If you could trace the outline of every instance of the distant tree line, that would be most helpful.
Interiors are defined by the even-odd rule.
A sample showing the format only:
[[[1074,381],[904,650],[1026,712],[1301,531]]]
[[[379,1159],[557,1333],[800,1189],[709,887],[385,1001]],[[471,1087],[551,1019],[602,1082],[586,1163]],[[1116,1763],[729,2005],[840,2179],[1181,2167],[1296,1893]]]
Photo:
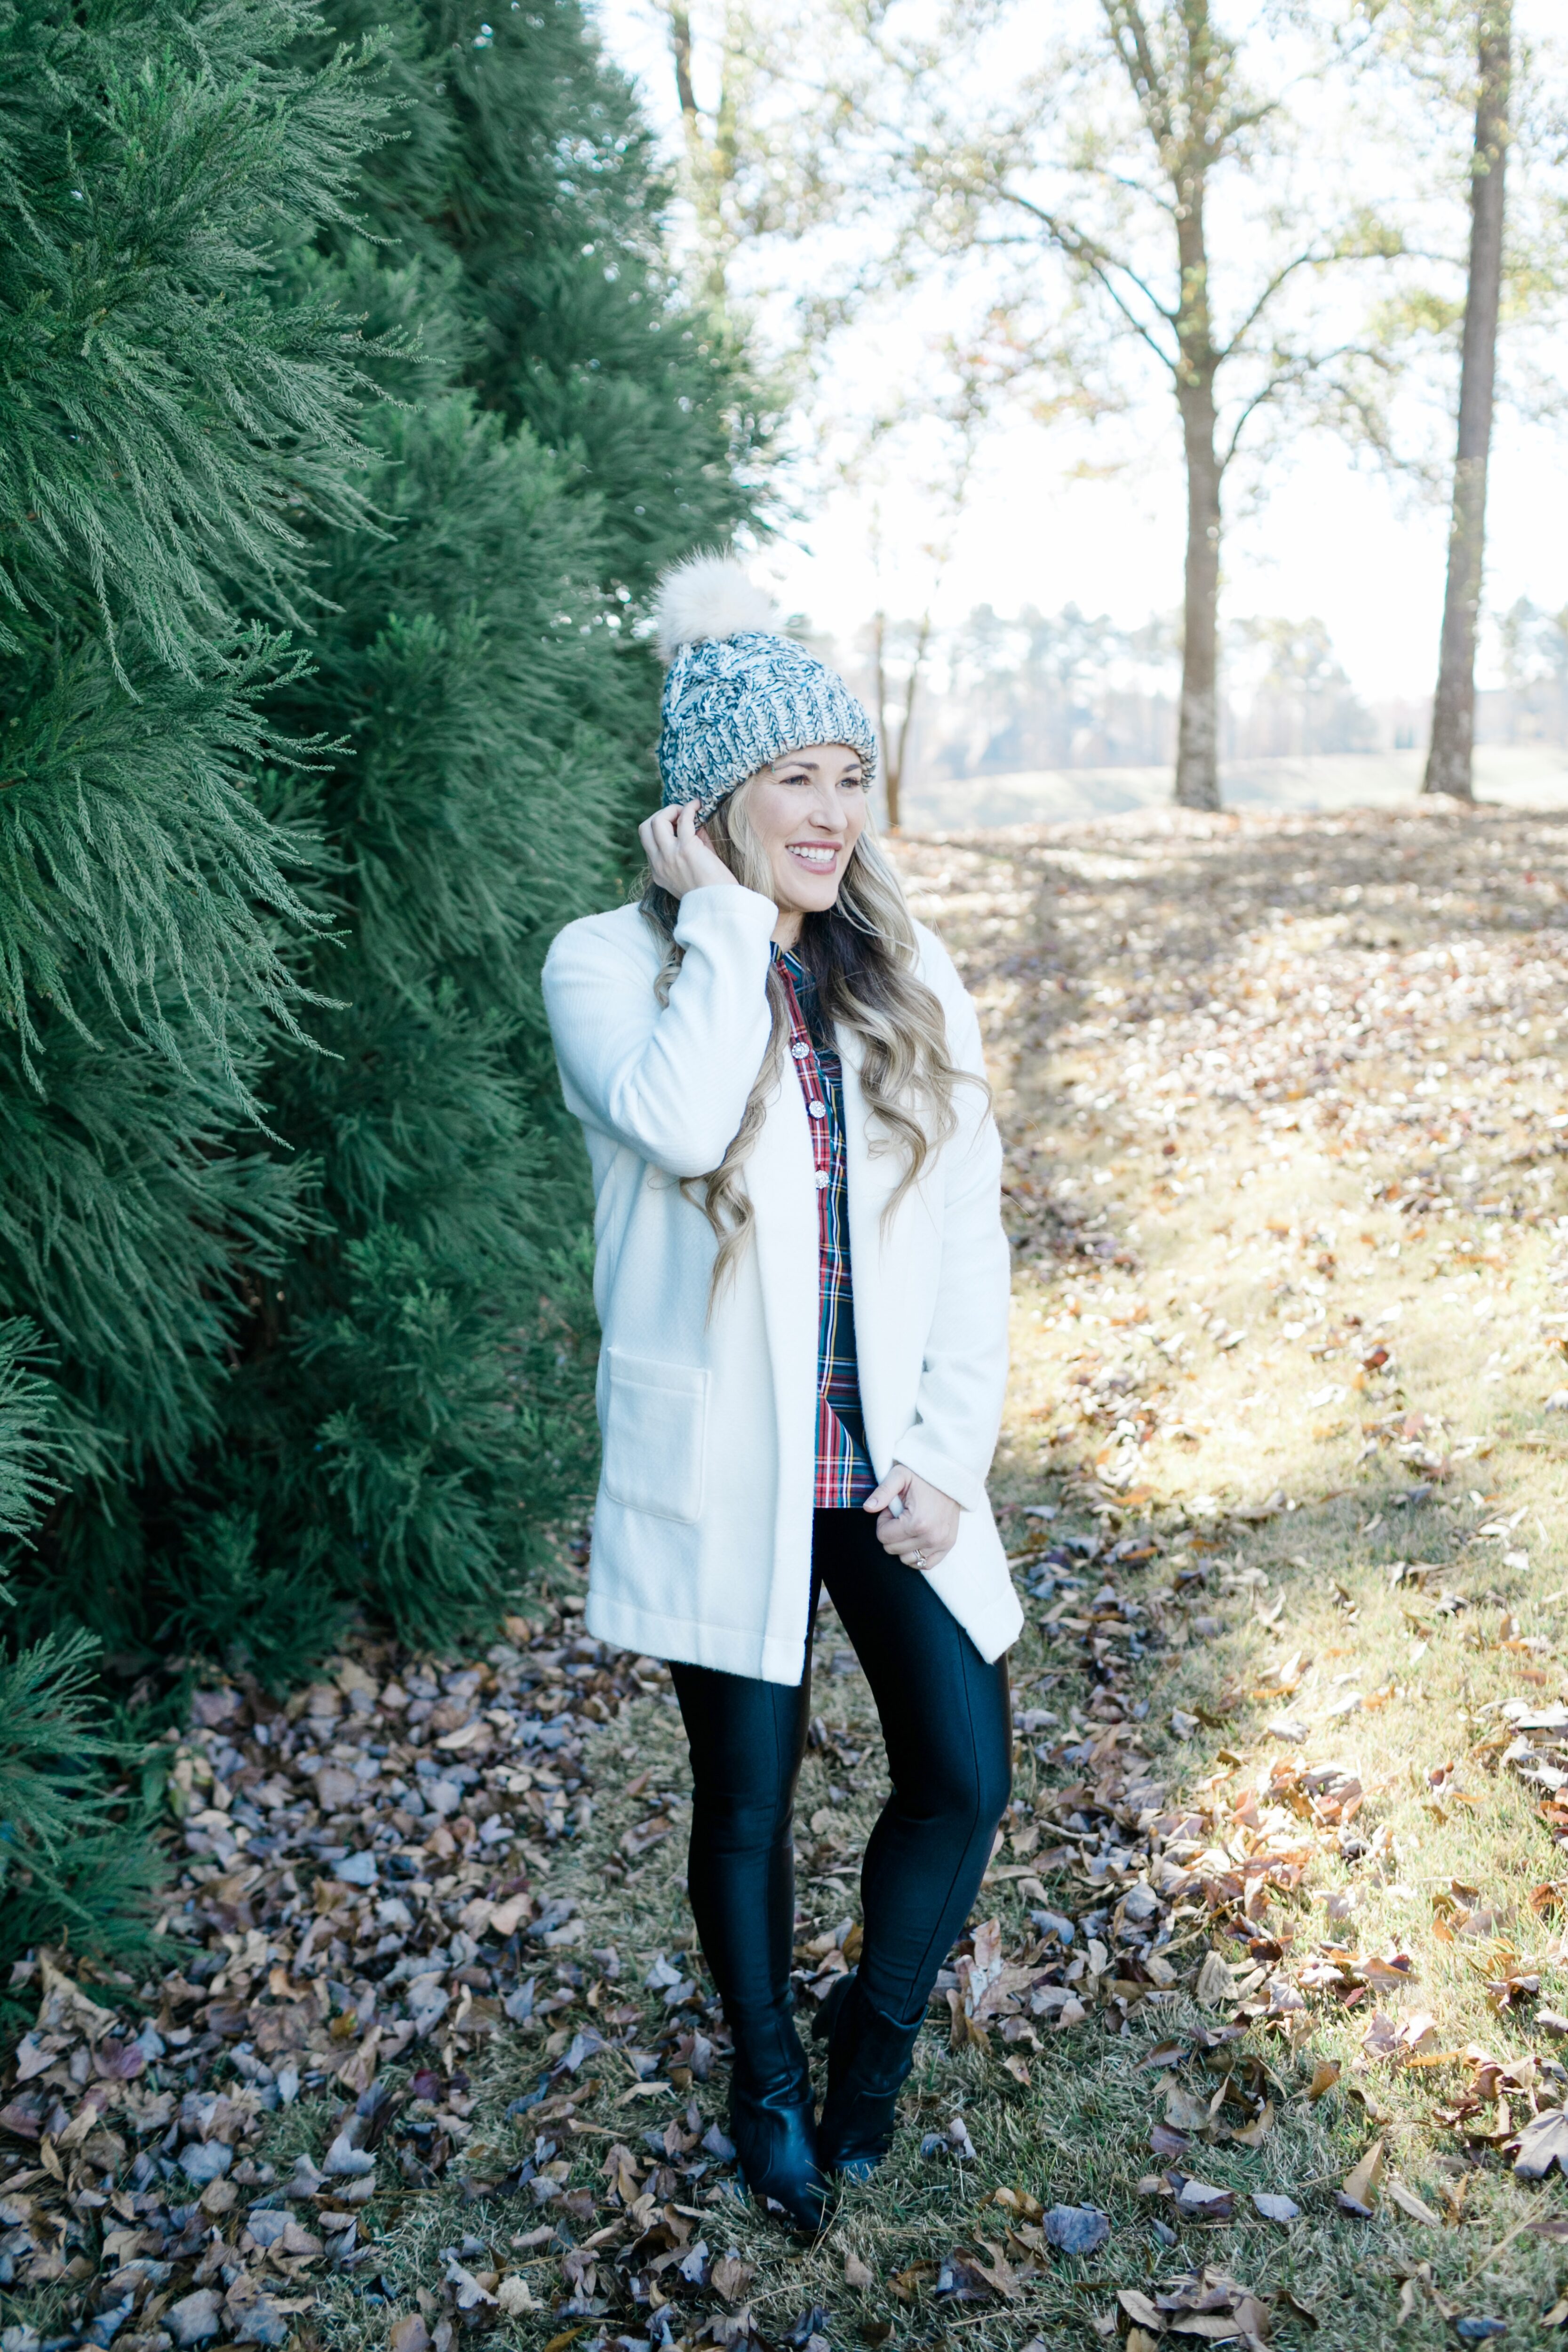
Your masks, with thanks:
[[[1496,411],[1550,420],[1562,411],[1551,358],[1531,383],[1531,336],[1561,321],[1564,291],[1563,51],[1550,32],[1527,47],[1516,38],[1510,0],[711,0],[704,75],[688,0],[664,0],[679,84],[692,218],[712,284],[792,291],[804,366],[816,372],[824,436],[843,440],[845,330],[910,319],[916,288],[932,314],[924,364],[877,378],[864,436],[874,443],[903,418],[988,411],[1061,437],[1064,469],[1143,464],[1162,446],[1185,492],[1173,785],[1178,803],[1216,808],[1225,746],[1223,587],[1226,535],[1306,436],[1326,436],[1445,504],[1450,521],[1425,790],[1470,796],[1489,468]],[[780,256],[769,275],[766,248],[806,242],[812,266]]]
[[[979,606],[960,627],[921,642],[914,629],[883,631],[882,674],[898,667],[894,698],[900,705],[919,661],[924,675],[912,721],[912,772],[951,777],[1058,770],[1167,764],[1173,757],[1178,728],[1181,666],[1179,623],[1163,615],[1129,629],[1070,605],[1049,616],[1029,608],[1010,618]],[[1378,723],[1353,688],[1321,620],[1261,619],[1235,625],[1229,634],[1219,712],[1222,751],[1228,760],[1368,751],[1379,747]]]

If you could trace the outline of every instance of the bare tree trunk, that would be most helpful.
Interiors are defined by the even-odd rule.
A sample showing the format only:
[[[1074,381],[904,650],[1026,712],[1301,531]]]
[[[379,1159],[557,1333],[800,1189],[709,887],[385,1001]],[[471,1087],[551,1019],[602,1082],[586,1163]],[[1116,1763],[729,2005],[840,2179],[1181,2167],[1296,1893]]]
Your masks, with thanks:
[[[916,641],[899,731],[896,776],[892,776],[891,805],[901,807],[901,789],[907,772],[910,744],[916,703],[930,645],[932,627],[931,615],[929,608],[921,616],[917,631]],[[893,818],[891,822],[896,828],[899,819]]]
[[[687,153],[689,190],[705,248],[704,288],[709,299],[721,317],[727,299],[721,186],[734,170],[734,130],[727,72],[721,92],[718,136],[710,142],[697,100],[693,74],[693,40],[690,14],[685,0],[666,0],[669,37]]]
[[[1214,344],[1207,271],[1205,204],[1208,159],[1206,111],[1197,106],[1185,147],[1178,152],[1173,179],[1180,280],[1175,322],[1177,347],[1175,389],[1182,425],[1187,493],[1187,530],[1184,567],[1183,670],[1173,798],[1188,809],[1216,810],[1221,806],[1218,775],[1218,600],[1221,541],[1220,492],[1223,466],[1215,448],[1216,421],[1215,382],[1221,358]],[[1184,14],[1188,33],[1188,82],[1202,90],[1214,60],[1206,0],[1192,0]]]
[[[671,46],[676,75],[678,97],[685,132],[689,142],[699,141],[701,136],[692,76],[692,39],[689,11],[679,0],[673,0],[668,11]]]
[[[1207,381],[1177,386],[1184,434],[1187,487],[1187,530],[1184,573],[1184,652],[1174,795],[1178,806],[1215,811],[1221,806],[1218,780],[1218,646],[1217,607],[1220,553],[1220,467],[1215,449],[1215,417],[1212,386]]]
[[[1479,87],[1471,178],[1471,236],[1462,348],[1458,429],[1439,673],[1434,705],[1431,743],[1422,790],[1472,800],[1475,706],[1474,667],[1483,575],[1485,516],[1501,273],[1510,68],[1510,0],[1482,0],[1478,12]]]
[[[896,834],[900,828],[900,779],[888,720],[888,685],[885,662],[887,625],[885,611],[878,610],[872,623],[878,735],[885,792],[888,832]]]

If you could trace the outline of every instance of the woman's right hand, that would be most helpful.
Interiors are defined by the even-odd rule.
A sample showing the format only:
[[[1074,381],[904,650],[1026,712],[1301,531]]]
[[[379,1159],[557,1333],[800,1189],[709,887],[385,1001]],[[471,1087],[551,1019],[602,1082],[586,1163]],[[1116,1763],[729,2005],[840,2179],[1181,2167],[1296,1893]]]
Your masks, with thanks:
[[[639,835],[654,882],[679,900],[690,890],[715,885],[737,885],[734,877],[704,838],[697,821],[695,804],[689,802],[661,809],[639,825]]]

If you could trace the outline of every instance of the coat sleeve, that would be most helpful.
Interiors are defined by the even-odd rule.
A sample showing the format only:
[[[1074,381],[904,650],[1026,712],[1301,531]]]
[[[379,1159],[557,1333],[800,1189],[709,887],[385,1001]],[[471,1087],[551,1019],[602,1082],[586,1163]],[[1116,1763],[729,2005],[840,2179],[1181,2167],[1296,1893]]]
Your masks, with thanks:
[[[777,908],[772,900],[739,887],[713,885],[689,892],[681,901],[674,937],[686,953],[662,1007],[637,937],[593,918],[569,926],[552,943],[542,975],[544,1000],[568,1107],[578,1116],[675,1178],[700,1177],[717,1166],[738,1128],[769,1041],[772,1022],[765,984]]]
[[[961,1082],[953,1098],[958,1129],[942,1151],[942,1223],[938,1289],[928,1334],[915,1420],[893,1451],[894,1457],[970,1511],[981,1507],[1000,1425],[1007,1378],[1011,1252],[1001,1221],[1002,1146],[986,1092]],[[984,1061],[976,1011],[943,949],[924,934],[925,976],[943,1002],[951,1057],[960,1068],[984,1079]]]

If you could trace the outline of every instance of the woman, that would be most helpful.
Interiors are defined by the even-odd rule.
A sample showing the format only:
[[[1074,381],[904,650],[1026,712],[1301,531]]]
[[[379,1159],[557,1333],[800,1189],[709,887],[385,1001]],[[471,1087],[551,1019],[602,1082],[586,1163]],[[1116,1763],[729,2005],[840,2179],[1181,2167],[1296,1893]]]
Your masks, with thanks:
[[[975,1897],[1009,1790],[1011,1735],[1005,1653],[1022,1623],[984,1491],[1003,1402],[1009,1260],[999,1216],[1000,1159],[973,1009],[939,941],[910,920],[896,877],[867,828],[877,741],[864,709],[832,671],[777,631],[770,604],[731,560],[701,556],[668,577],[661,597],[663,808],[640,828],[649,872],[642,901],[569,926],[551,949],[543,986],[567,1102],[584,1128],[595,1187],[603,1466],[585,1622],[598,1638],[669,1661],[689,1743],[695,1791],[688,1885],[699,1935],[734,2040],[731,2132],[749,2186],[815,2229],[832,2173],[865,2178],[891,2143],[896,2102],[935,1977]],[[825,2007],[829,2079],[820,2124],[791,2009],[794,1795],[809,1718],[809,1627],[825,1585],[879,1705],[893,1788],[864,1856],[862,1959]]]

